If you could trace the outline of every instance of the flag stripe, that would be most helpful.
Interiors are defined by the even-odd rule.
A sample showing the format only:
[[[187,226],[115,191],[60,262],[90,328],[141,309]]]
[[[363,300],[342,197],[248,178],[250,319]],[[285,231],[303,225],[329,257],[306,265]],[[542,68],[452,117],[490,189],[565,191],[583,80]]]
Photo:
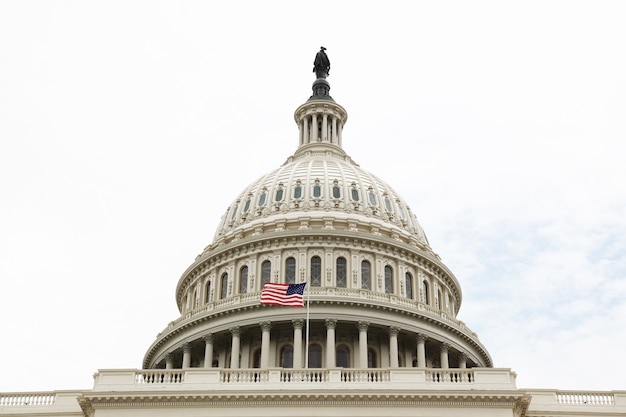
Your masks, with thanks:
[[[304,307],[303,294],[306,283],[298,284],[285,284],[268,282],[263,286],[260,303],[264,304],[284,306]]]

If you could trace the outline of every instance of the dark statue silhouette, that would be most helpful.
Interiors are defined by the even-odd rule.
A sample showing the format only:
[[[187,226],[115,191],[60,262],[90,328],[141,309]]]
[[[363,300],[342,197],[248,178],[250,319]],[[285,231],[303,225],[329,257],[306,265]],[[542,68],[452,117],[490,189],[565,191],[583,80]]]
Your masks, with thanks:
[[[330,62],[325,52],[326,48],[322,46],[320,50],[316,55],[314,62],[313,72],[315,72],[318,79],[320,78],[325,79],[329,74],[330,66]]]

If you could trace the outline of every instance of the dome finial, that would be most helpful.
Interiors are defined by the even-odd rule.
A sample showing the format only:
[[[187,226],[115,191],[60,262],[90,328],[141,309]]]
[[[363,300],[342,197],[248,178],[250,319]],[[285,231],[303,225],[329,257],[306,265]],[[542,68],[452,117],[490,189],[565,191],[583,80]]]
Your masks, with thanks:
[[[325,79],[329,74],[330,66],[330,62],[325,52],[326,48],[322,46],[316,56],[314,61],[314,65],[313,72],[315,72],[318,79]]]
[[[328,77],[330,69],[330,60],[325,52],[326,48],[322,46],[319,52],[317,52],[314,62],[313,72],[315,72],[317,78],[312,87],[313,91],[313,95],[308,100],[329,100],[334,101],[329,94],[330,86],[326,79]]]

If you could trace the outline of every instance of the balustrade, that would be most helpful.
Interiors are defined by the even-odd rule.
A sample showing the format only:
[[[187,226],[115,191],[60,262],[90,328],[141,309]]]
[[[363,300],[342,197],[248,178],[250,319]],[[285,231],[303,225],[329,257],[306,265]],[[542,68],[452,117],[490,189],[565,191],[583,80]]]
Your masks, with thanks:
[[[53,393],[31,393],[21,394],[18,393],[14,394],[4,394],[0,395],[0,407],[8,406],[30,406],[53,405],[55,402],[56,395]]]
[[[570,405],[614,405],[615,400],[613,394],[573,392],[574,393],[560,393],[560,392],[556,394],[557,403],[561,404]]]

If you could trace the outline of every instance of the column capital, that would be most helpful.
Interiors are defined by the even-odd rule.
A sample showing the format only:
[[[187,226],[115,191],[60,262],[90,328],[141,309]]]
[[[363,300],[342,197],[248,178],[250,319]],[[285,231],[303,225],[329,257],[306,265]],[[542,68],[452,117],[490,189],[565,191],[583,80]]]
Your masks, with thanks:
[[[269,321],[262,321],[264,322],[260,322],[259,324],[263,332],[264,331],[269,331],[271,328],[271,322]]]
[[[397,336],[400,330],[400,328],[395,326],[390,326],[389,328],[389,332],[390,336]]]
[[[442,342],[441,347],[441,351],[444,352],[448,352],[450,348],[450,345],[444,342]]]
[[[361,331],[367,331],[370,324],[368,321],[358,321],[357,324],[357,328]]]
[[[460,355],[460,359],[464,361],[467,361],[469,357],[467,353],[465,352],[461,352]]]
[[[189,343],[184,343],[182,346],[183,352],[185,352],[186,353],[191,351],[191,344]]]
[[[214,339],[214,337],[213,333],[209,333],[205,335],[201,338],[207,343],[213,343]]]
[[[238,326],[234,326],[230,328],[229,329],[233,337],[239,337],[241,333],[240,331],[240,327]]]
[[[337,320],[335,319],[326,319],[325,322],[327,329],[332,329],[336,328],[337,322]]]
[[[304,319],[293,319],[292,322],[294,329],[302,329],[304,325]]]
[[[424,334],[420,333],[418,333],[417,336],[417,341],[421,343],[424,343],[428,338],[428,336]]]

